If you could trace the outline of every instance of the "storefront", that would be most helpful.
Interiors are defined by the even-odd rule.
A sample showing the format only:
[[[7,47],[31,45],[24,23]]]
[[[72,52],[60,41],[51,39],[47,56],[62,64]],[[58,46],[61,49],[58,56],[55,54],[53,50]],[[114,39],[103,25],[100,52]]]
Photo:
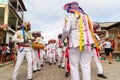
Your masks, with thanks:
[[[115,48],[113,49],[116,51],[120,51],[120,40],[119,42],[120,38],[119,36],[118,38],[118,33],[120,33],[120,22],[116,22],[116,23],[107,27],[106,29],[109,33],[109,37],[114,40],[115,44]]]

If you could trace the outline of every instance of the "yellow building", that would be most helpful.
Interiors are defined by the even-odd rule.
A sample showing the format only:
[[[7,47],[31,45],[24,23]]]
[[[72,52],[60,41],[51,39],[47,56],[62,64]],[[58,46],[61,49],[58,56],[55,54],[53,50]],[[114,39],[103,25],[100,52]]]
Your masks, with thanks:
[[[18,25],[19,25],[23,22],[24,18],[24,11],[26,11],[25,4],[24,6],[23,0],[0,0],[0,24],[8,24],[8,29],[6,30],[7,29],[1,30],[0,31],[0,36],[2,39],[1,38],[0,42],[5,43],[9,43],[11,41],[14,34],[17,29]]]

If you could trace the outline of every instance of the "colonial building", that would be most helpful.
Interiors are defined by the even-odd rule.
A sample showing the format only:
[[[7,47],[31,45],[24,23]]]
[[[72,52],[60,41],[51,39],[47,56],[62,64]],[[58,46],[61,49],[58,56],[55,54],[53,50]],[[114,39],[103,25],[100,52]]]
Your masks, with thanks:
[[[23,0],[0,0],[0,24],[8,24],[8,29],[0,30],[0,38],[1,36],[0,42],[3,43],[9,43],[11,40],[14,34],[17,29],[17,26],[21,24],[23,22],[24,18],[24,11],[26,11],[25,4],[24,6]]]

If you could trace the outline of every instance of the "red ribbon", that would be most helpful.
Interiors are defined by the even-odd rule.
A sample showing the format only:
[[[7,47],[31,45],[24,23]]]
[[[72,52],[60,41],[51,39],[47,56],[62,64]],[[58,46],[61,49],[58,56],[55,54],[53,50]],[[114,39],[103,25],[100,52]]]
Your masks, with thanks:
[[[69,53],[69,48],[67,46],[66,50],[66,54],[67,62],[67,69],[69,74],[70,72],[70,67],[69,59],[68,55],[69,57],[68,51]]]
[[[40,49],[38,49],[38,59],[40,59]]]
[[[61,42],[59,38],[58,41],[58,45],[61,46]]]
[[[96,54],[98,58],[99,60],[100,58],[99,49],[97,47],[96,50]]]

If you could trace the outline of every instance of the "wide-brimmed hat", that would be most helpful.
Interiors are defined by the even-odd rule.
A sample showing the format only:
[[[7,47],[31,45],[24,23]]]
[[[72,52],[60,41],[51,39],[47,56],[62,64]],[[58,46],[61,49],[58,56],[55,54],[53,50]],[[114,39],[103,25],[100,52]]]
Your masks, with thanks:
[[[69,6],[70,8],[72,4],[73,5],[79,6],[79,4],[75,1],[68,3],[64,5],[63,9],[66,10],[68,10]]]
[[[99,23],[95,22],[93,24],[93,29],[96,34],[97,30],[97,29],[101,28],[100,27]]]

